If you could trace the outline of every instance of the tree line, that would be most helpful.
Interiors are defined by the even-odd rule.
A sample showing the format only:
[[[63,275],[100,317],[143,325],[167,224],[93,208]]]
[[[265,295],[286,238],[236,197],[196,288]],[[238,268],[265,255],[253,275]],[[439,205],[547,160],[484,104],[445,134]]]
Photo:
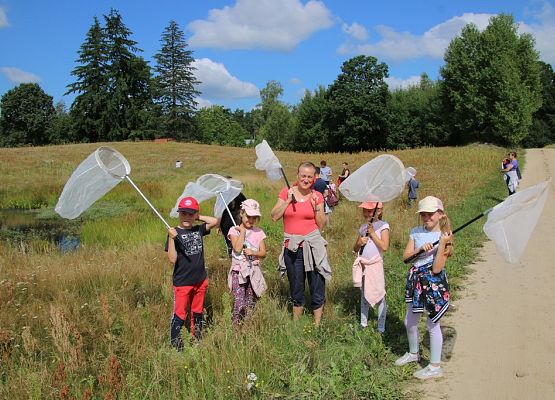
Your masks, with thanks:
[[[488,27],[481,33],[473,23],[464,27],[460,35],[452,40],[445,52],[439,80],[434,81],[423,73],[418,84],[402,89],[390,90],[386,82],[389,75],[388,66],[373,56],[358,55],[346,61],[337,77],[329,86],[306,92],[298,104],[290,105],[282,102],[283,88],[278,81],[269,81],[260,91],[260,102],[253,110],[230,109],[217,105],[198,109],[199,82],[195,77],[194,57],[178,24],[171,20],[161,35],[161,47],[155,55],[152,68],[143,57],[118,11],[113,9],[100,22],[96,16],[78,52],[77,65],[72,72],[75,81],[67,86],[67,94],[77,95],[69,109],[61,102],[57,103],[35,83],[24,83],[5,93],[0,100],[0,146],[40,145],[83,142],[141,140],[168,137],[183,141],[236,146],[245,146],[266,139],[276,149],[320,152],[410,148],[424,146],[459,145],[477,141],[509,146],[539,147],[555,142],[555,76],[552,66],[540,60],[533,37],[528,34],[519,34],[512,16],[502,14],[491,18]]]

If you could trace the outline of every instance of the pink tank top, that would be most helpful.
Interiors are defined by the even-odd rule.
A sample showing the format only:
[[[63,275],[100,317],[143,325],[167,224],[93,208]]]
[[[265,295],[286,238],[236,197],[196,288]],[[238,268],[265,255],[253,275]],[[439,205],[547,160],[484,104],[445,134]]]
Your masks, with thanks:
[[[289,234],[300,235],[305,235],[317,229],[318,229],[315,217],[315,213],[309,198],[305,202],[298,201],[294,204],[290,203],[287,207],[283,215],[284,232]],[[285,201],[287,200],[287,186],[279,192],[279,198]],[[316,191],[312,191],[317,197],[317,205],[322,204],[324,200],[322,194]]]

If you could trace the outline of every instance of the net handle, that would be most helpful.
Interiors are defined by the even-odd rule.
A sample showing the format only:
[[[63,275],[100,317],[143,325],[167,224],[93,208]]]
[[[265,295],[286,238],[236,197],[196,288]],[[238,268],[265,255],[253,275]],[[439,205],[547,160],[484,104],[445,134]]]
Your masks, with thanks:
[[[150,202],[142,192],[131,179],[128,175],[124,175],[126,176],[124,177],[133,187],[140,195],[150,207],[155,214],[156,214],[166,227],[168,230],[173,228],[165,221],[165,220],[152,204]],[[185,248],[185,244],[181,236],[177,235],[176,237],[183,247]],[[189,258],[187,255],[185,257]]]
[[[230,218],[235,228],[236,226],[237,228],[237,224],[236,224],[232,214],[229,208],[227,203],[226,203],[224,198],[222,192],[218,192],[218,196],[219,195],[221,199],[224,204]]]
[[[452,232],[453,235],[466,227],[484,216],[490,213],[493,209],[494,208],[490,208],[473,218],[454,230]],[[406,265],[420,256],[426,250],[422,249],[416,253],[411,256],[410,256],[403,260]],[[437,240],[431,245],[435,247],[438,243],[439,245],[439,240]]]
[[[164,224],[165,225],[167,229],[171,229],[171,227],[165,220],[161,215],[155,208],[141,191],[131,179],[127,174],[125,178],[133,187],[140,195]]]
[[[372,224],[374,221],[375,215],[378,208],[376,204],[376,207],[375,207],[371,218],[369,223]],[[359,255],[362,255],[364,249],[366,245],[362,245],[359,251]],[[367,231],[365,235],[367,237],[369,236],[368,231]]]
[[[285,181],[287,188],[290,189],[290,185],[283,169],[284,168],[280,168],[280,170]],[[295,212],[295,204],[297,201],[294,195],[292,193],[292,198],[293,208]]]

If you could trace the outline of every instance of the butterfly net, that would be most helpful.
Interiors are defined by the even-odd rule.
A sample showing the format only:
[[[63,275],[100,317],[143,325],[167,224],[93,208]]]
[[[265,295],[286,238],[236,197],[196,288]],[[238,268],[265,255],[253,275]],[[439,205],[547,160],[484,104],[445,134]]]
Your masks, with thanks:
[[[407,182],[416,175],[416,169],[412,167],[407,167],[405,171],[405,178]]]
[[[178,198],[170,213],[170,217],[177,218],[178,216],[178,205],[182,198],[187,197],[194,197],[199,203],[216,196],[220,193],[224,193],[228,191],[231,185],[229,180],[220,175],[214,174],[206,174],[201,176],[194,182],[187,183],[183,192]]]
[[[340,192],[349,200],[364,202],[386,202],[394,199],[401,194],[406,184],[406,172],[402,162],[397,157],[390,155],[380,155],[365,164],[350,175],[348,179],[344,180],[339,187]]]
[[[510,196],[505,200],[494,207],[487,217],[487,220],[483,227],[483,230],[490,240],[494,242],[497,250],[504,259],[510,263],[518,263],[521,258],[529,239],[533,232],[543,210],[548,194],[548,190],[550,181],[546,181],[518,192]]]
[[[255,168],[259,170],[266,171],[266,174],[269,180],[276,181],[282,178],[282,166],[279,160],[270,147],[266,140],[264,140],[259,144],[255,148],[257,159],[255,163]]]
[[[85,159],[76,169],[66,183],[55,208],[55,211],[64,218],[73,219],[77,217],[101,197],[108,192],[125,178],[130,173],[131,169],[129,164],[122,154],[112,148],[104,146],[99,148]]]
[[[216,202],[214,206],[214,216],[220,219],[228,204],[240,194],[243,189],[243,185],[239,180],[229,179],[229,188],[225,191],[220,193],[216,198]]]

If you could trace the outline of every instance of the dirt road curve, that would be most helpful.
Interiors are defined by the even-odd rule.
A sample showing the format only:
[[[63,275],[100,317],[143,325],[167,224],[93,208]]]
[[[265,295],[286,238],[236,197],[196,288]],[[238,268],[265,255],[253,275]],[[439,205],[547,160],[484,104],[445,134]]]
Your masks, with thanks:
[[[443,363],[445,377],[437,381],[425,383],[419,386],[424,392],[424,398],[443,399],[527,399],[555,399],[555,149],[535,149],[526,151],[526,166],[520,188],[531,186],[550,177],[554,179],[550,186],[550,192],[541,218],[529,242],[521,264],[515,265],[506,264],[497,253],[492,242],[487,242],[481,253],[482,260],[473,265],[474,272],[469,279],[461,299],[455,302],[456,311],[449,314],[441,323],[456,330],[457,335],[450,361]]]

